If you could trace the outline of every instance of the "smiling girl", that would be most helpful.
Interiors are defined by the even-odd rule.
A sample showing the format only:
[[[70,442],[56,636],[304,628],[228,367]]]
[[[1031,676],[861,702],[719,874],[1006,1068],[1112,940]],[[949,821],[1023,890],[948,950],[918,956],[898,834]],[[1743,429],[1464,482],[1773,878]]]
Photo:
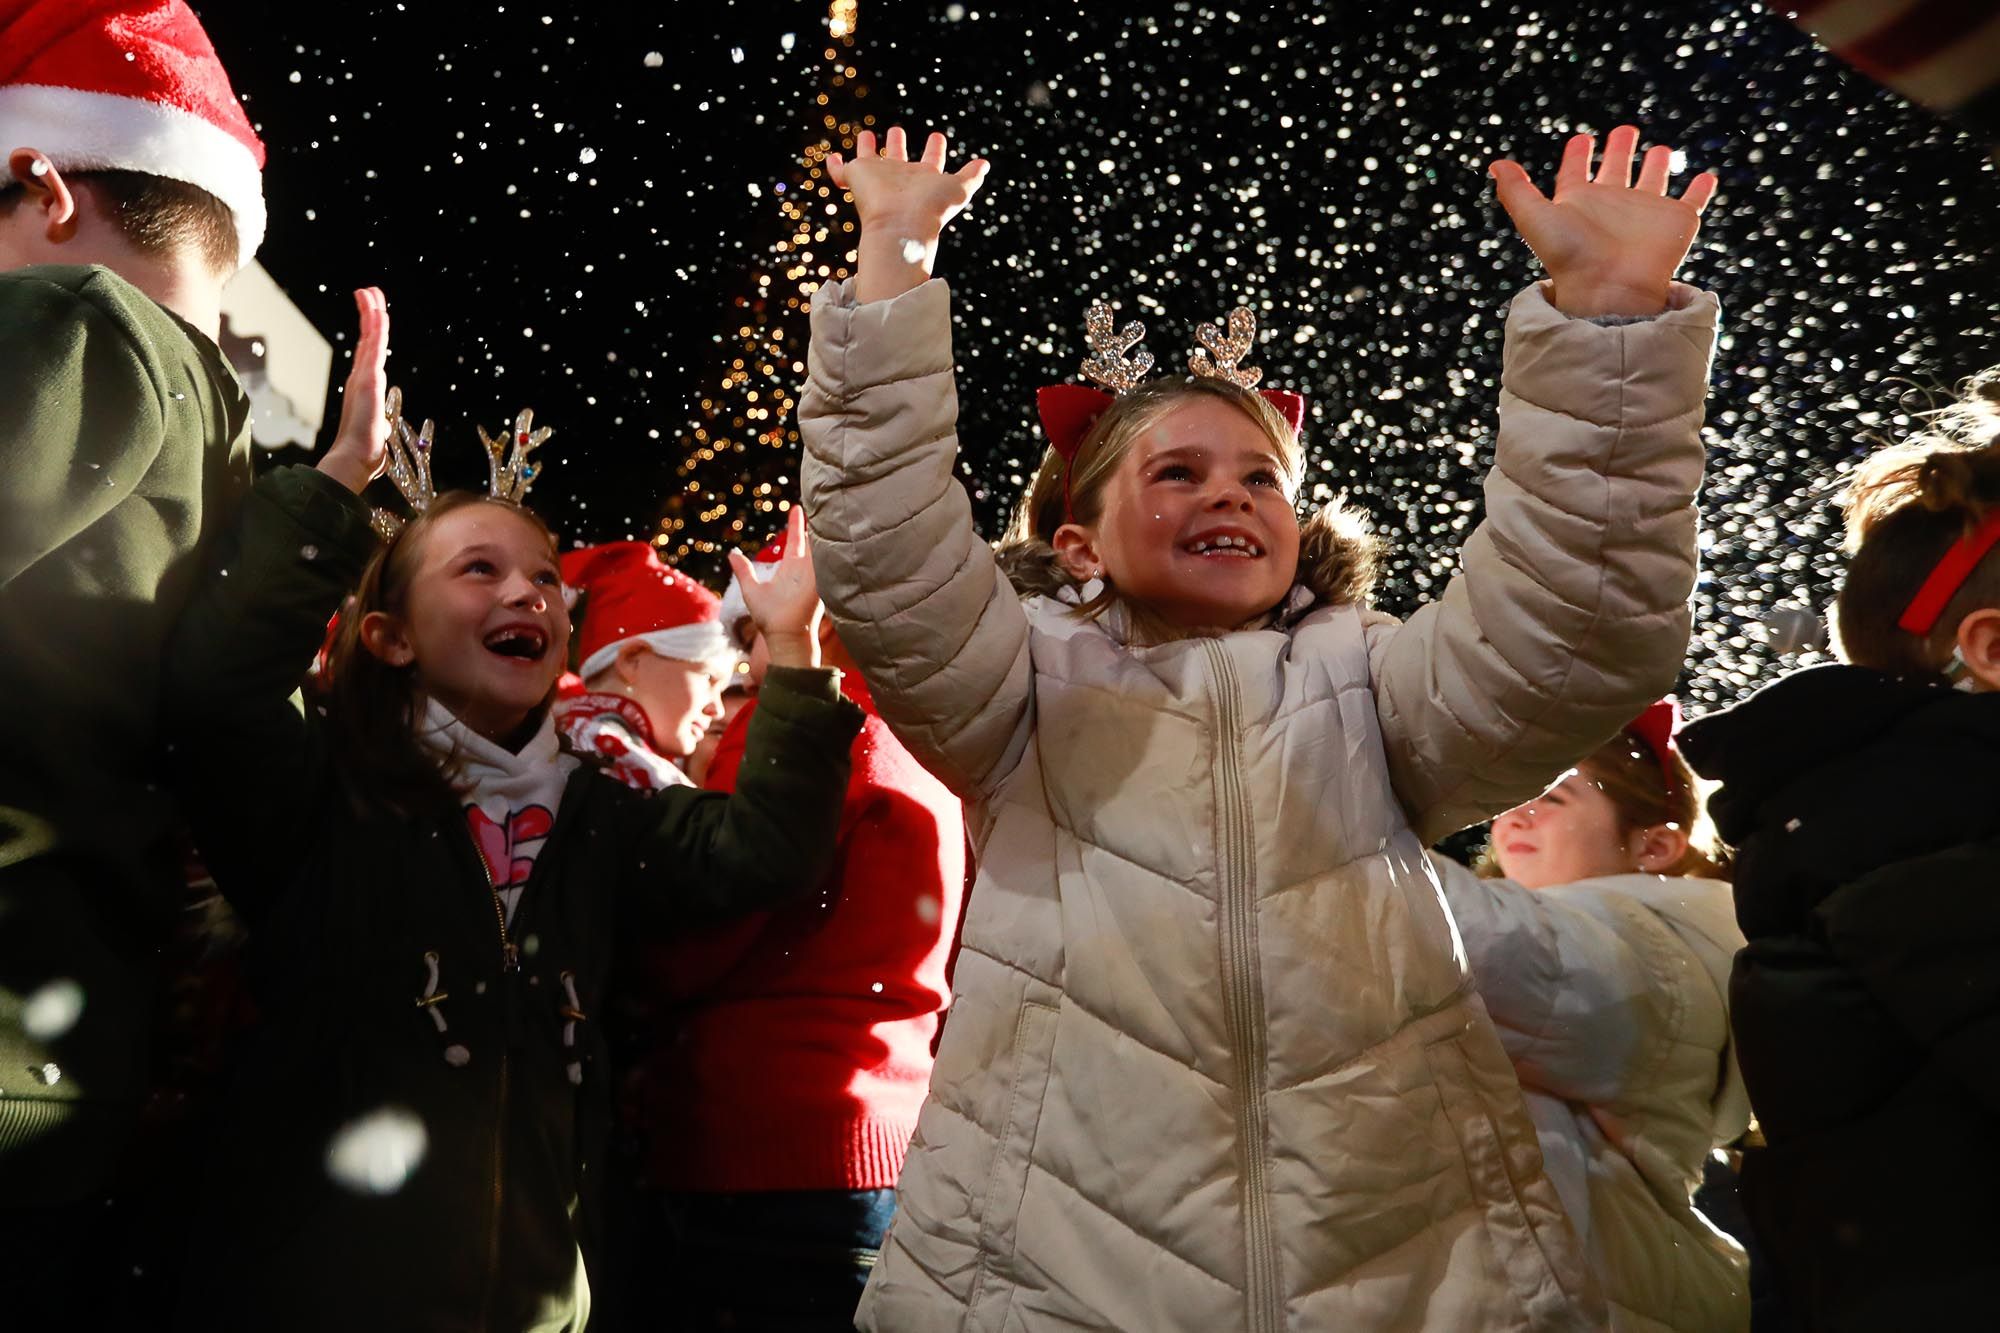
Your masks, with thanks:
[[[1603,1310],[1548,1180],[1511,1069],[1475,993],[1422,847],[1536,793],[1672,682],[1688,635],[1702,408],[1716,303],[1669,280],[1693,238],[1713,177],[1667,195],[1668,150],[1654,147],[1631,183],[1635,129],[1613,130],[1594,179],[1590,137],[1571,141],[1549,201],[1514,163],[1495,164],[1503,202],[1551,274],[1512,305],[1488,514],[1446,596],[1402,624],[1366,609],[1367,546],[1337,514],[1298,524],[1301,401],[1248,388],[1249,329],[1205,330],[1194,379],[1145,380],[1134,332],[1092,314],[1089,374],[1122,392],[1080,401],[1080,385],[1042,391],[1050,442],[1006,557],[1019,591],[975,533],[957,471],[950,297],[929,271],[942,229],[980,186],[983,161],[946,174],[942,136],[911,162],[900,130],[829,165],[862,219],[858,273],[815,296],[802,477],[820,584],[839,632],[899,737],[964,797],[979,864],[931,1089],[899,1183],[899,1211],[859,1314],[866,1329],[1519,1329],[1602,1328]]]
[[[658,930],[766,907],[819,881],[829,861],[858,713],[816,661],[816,591],[803,557],[745,594],[774,657],[737,792],[635,791],[561,750],[548,710],[570,635],[552,534],[532,512],[509,500],[448,492],[380,544],[357,493],[382,469],[386,310],[370,291],[340,435],[318,469],[284,468],[260,481],[172,641],[167,704],[180,790],[218,884],[252,929],[251,968],[262,1019],[226,1117],[188,1324],[206,1329],[579,1330],[588,1316],[594,1199],[608,1105],[596,1013],[621,930]],[[332,683],[303,706],[297,695],[331,615],[353,591],[327,662]]]

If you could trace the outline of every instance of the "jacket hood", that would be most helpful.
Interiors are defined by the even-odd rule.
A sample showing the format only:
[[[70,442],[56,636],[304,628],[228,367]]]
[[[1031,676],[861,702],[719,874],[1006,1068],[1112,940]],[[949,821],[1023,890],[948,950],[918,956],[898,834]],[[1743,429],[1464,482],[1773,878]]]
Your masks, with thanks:
[[[1738,846],[1753,827],[1757,811],[1772,795],[1804,773],[1842,761],[1885,740],[1891,732],[1908,725],[1911,744],[2000,747],[2000,695],[1966,694],[1936,680],[1901,677],[1860,667],[1832,665],[1802,670],[1764,687],[1740,703],[1688,723],[1676,740],[1696,774],[1723,785],[1710,799],[1709,810],[1723,839]]]

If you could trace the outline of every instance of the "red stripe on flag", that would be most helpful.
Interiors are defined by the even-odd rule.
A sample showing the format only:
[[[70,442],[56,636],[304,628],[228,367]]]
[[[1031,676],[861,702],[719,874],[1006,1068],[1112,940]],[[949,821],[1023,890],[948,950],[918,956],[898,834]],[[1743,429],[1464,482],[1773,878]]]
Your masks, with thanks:
[[[1905,13],[1838,52],[1859,69],[1881,80],[1924,61],[1977,32],[1994,18],[1993,0],[1922,0]]]

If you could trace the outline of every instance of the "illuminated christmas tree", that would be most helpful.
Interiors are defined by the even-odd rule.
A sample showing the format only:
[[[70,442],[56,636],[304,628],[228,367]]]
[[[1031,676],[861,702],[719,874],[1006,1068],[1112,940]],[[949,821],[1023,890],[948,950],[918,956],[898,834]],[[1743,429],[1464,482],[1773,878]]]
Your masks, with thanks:
[[[724,349],[716,381],[698,402],[695,420],[681,433],[674,487],[662,501],[654,541],[667,561],[697,578],[726,577],[726,550],[763,538],[778,527],[796,491],[800,440],[796,418],[797,395],[805,379],[809,303],[821,285],[848,277],[855,258],[856,229],[843,192],[830,183],[825,164],[830,152],[851,152],[856,134],[875,123],[861,108],[868,92],[853,62],[858,0],[834,0],[829,13],[822,65],[802,158],[786,179],[772,186],[780,212],[781,234],[753,263],[718,341]]]

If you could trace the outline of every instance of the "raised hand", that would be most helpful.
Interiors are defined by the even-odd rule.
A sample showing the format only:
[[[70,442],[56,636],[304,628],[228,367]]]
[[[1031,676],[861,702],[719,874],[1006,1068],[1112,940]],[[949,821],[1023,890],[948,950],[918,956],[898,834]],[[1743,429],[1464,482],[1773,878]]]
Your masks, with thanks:
[[[340,424],[335,439],[317,467],[358,494],[386,468],[389,426],[385,416],[389,322],[385,296],[379,288],[369,287],[354,291],[360,326],[350,374],[345,386]]]
[[[1666,308],[1669,284],[1698,232],[1700,216],[1716,190],[1717,178],[1706,170],[1695,176],[1678,199],[1666,193],[1673,149],[1657,144],[1645,152],[1635,184],[1630,171],[1640,131],[1629,125],[1616,127],[1606,137],[1597,175],[1591,176],[1594,136],[1579,133],[1567,141],[1551,198],[1543,195],[1519,164],[1505,159],[1488,166],[1502,207],[1551,277],[1551,302],[1566,314],[1581,317],[1610,314],[1650,315]]]
[[[794,503],[789,511],[784,553],[776,563],[776,571],[760,581],[751,563],[740,551],[730,550],[728,560],[741,588],[745,606],[763,637],[772,665],[813,667],[819,665],[818,630],[823,611],[817,590],[802,506]]]
[[[853,161],[832,153],[826,161],[832,182],[852,193],[861,227],[855,298],[863,303],[897,296],[928,280],[934,266],[937,243],[945,226],[968,204],[984,182],[990,163],[973,157],[954,172],[946,172],[947,141],[940,132],[929,135],[921,159],[910,161],[903,128],[891,127],[878,154],[875,133],[865,130],[857,136]]]

